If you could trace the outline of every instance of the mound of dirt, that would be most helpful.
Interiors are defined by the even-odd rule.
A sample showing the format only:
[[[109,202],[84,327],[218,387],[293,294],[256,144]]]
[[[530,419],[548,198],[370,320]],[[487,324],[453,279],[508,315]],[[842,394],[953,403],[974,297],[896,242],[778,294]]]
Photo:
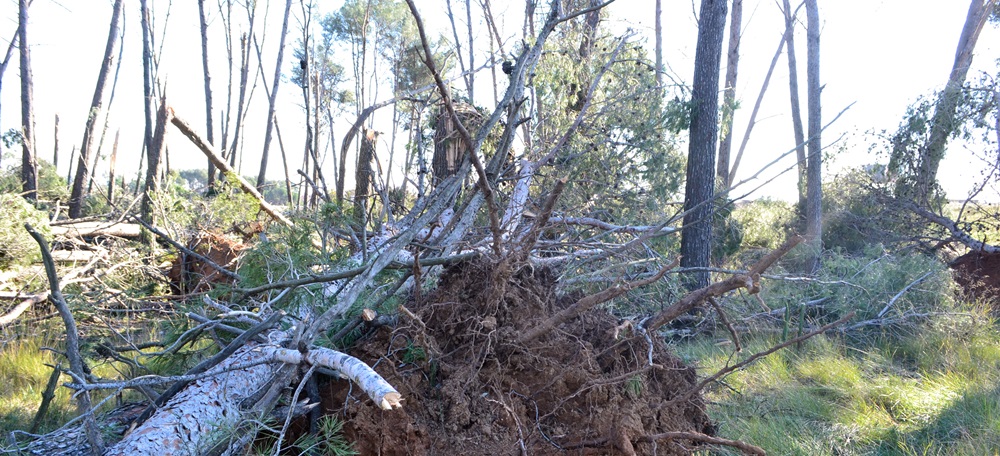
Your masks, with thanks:
[[[507,265],[478,260],[452,266],[442,275],[438,288],[407,304],[416,318],[401,316],[397,328],[381,328],[357,343],[350,353],[369,363],[406,398],[402,410],[380,411],[359,391],[341,380],[324,386],[324,408],[343,419],[345,436],[361,454],[406,455],[437,454],[474,455],[535,454],[688,454],[698,447],[686,440],[659,441],[655,447],[640,437],[672,431],[691,431],[714,435],[714,426],[704,412],[700,394],[689,394],[687,399],[672,400],[692,391],[697,375],[660,342],[632,331],[602,311],[592,311],[531,342],[518,343],[518,336],[580,297],[555,295],[556,276],[551,270],[524,268],[512,273]]]
[[[960,285],[966,295],[972,298],[990,301],[995,305],[1000,297],[1000,255],[977,251],[972,251],[953,260],[949,265],[955,272],[954,276],[956,283]]]

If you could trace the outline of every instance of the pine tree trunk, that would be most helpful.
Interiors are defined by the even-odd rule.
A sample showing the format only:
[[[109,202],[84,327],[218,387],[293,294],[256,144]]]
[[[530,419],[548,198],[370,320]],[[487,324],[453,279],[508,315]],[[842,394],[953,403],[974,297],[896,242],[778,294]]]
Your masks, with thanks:
[[[96,124],[102,108],[104,90],[106,85],[111,66],[114,60],[114,53],[119,33],[118,27],[123,7],[123,0],[115,0],[104,57],[100,69],[81,144],[76,173],[72,189],[69,206],[69,218],[77,218],[81,216],[83,202],[86,197],[84,186],[90,181],[91,166],[90,162],[94,139]]]
[[[735,88],[738,72],[742,14],[742,0],[733,0],[730,22],[729,39],[727,58],[727,68],[724,89],[722,137],[719,146],[719,151],[717,163],[717,174],[720,184],[728,189],[732,184],[730,173],[730,159],[733,135],[733,120],[735,108]]]
[[[711,251],[716,146],[718,133],[718,96],[720,65],[727,7],[726,0],[702,0],[695,59],[695,68],[692,91],[692,107],[685,191],[684,215],[681,243],[682,267],[705,268],[709,266]],[[693,273],[684,280],[689,289],[703,288],[709,284],[709,272],[705,270]]]
[[[794,45],[794,15],[788,0],[783,0],[783,5],[785,20],[785,39],[787,46],[787,50],[789,73],[789,82],[793,131],[796,148],[797,167],[798,173],[797,190],[800,209],[804,209],[806,202],[806,171],[807,167],[804,130],[800,108],[797,67]]]
[[[209,143],[214,146],[214,133],[213,110],[211,83],[211,78],[209,68],[207,34],[207,24],[204,7],[204,0],[198,0],[201,42],[202,59],[204,74],[204,83],[206,110],[206,136]],[[215,166],[209,161],[207,167],[207,180],[208,190],[211,194],[215,185]]]
[[[27,39],[28,11],[28,0],[19,0],[19,37],[22,121],[22,164],[21,175],[23,196],[31,201],[37,199],[37,185],[38,175],[35,154],[33,104],[33,84],[30,60],[30,52]]]
[[[256,185],[258,191],[262,191],[264,183],[266,179],[266,172],[269,148],[272,137],[272,133],[274,126],[274,116],[281,73],[285,43],[288,27],[288,20],[292,3],[292,0],[287,0],[285,10],[281,34],[279,40],[279,45],[274,77],[272,83],[272,89],[270,93],[268,115],[263,147],[261,159],[261,163]]]
[[[811,249],[811,264],[807,265],[809,272],[815,272],[819,266],[822,247],[822,175],[821,171],[822,161],[821,123],[820,48],[820,25],[817,0],[805,0],[807,16],[807,75],[808,97],[808,129],[809,133],[807,167],[806,235],[806,241]]]

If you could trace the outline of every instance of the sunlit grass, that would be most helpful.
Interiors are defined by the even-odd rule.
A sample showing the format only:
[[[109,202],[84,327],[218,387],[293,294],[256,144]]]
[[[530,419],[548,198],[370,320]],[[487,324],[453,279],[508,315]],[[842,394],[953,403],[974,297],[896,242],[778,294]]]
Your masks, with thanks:
[[[3,393],[0,397],[0,428],[7,430],[29,430],[42,399],[42,394],[52,373],[52,368],[47,365],[56,365],[56,356],[50,351],[41,350],[45,346],[55,346],[51,343],[46,343],[38,338],[20,338],[4,343],[0,349],[0,382],[3,386]],[[59,386],[42,423],[42,430],[50,430],[58,423],[63,423],[73,416],[75,408],[70,402],[70,390]],[[60,379],[64,382],[70,379],[65,375]]]
[[[723,385],[715,385],[706,393],[709,414],[718,422],[720,436],[751,442],[776,455],[912,455],[939,454],[978,455],[997,454],[1000,448],[1000,339],[993,322],[982,316],[965,315],[936,317],[906,331],[851,340],[837,335],[816,337],[797,348],[788,348],[727,377]],[[682,357],[698,366],[700,374],[707,375],[781,341],[771,336],[746,340],[744,353],[732,358],[731,346],[716,346],[716,340],[705,337],[676,346]],[[731,454],[728,450],[715,448],[710,454]]]

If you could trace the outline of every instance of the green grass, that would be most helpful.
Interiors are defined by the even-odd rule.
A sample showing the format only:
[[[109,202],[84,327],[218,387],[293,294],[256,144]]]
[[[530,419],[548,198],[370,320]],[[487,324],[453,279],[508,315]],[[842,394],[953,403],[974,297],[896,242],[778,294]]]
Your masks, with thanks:
[[[718,422],[721,436],[753,443],[776,455],[920,455],[929,454],[982,455],[997,454],[1000,448],[1000,336],[992,321],[981,316],[942,316],[925,322],[907,332],[850,339],[839,335],[819,336],[797,348],[791,347],[778,352],[725,379],[725,383],[707,391],[708,413]],[[731,358],[730,348],[717,346],[713,337],[706,336],[675,346],[682,357],[698,366],[701,375],[708,375],[740,358]],[[780,342],[775,336],[748,339],[742,358]],[[729,454],[726,449],[715,449],[710,454]]]
[[[19,338],[3,344],[0,348],[0,384],[4,384],[3,393],[0,397],[0,428],[7,432],[15,429],[28,431],[41,401],[41,395],[45,388],[53,370],[45,364],[56,365],[56,356],[50,351],[43,351],[42,346],[55,346],[36,338]],[[70,391],[63,387],[59,387],[42,424],[42,431],[53,429],[75,415],[75,405],[70,403]],[[65,382],[71,380],[64,374],[60,381]],[[64,369],[67,363],[63,362]]]

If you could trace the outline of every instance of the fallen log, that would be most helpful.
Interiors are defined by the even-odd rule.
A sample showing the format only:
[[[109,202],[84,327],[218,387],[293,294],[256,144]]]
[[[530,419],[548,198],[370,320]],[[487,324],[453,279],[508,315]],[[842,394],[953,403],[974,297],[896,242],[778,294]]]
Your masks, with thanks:
[[[118,237],[133,240],[139,239],[140,234],[140,226],[137,224],[114,222],[115,221],[87,221],[53,226],[50,227],[51,231],[54,236],[61,236],[73,238],[90,238],[100,236],[107,236]]]

